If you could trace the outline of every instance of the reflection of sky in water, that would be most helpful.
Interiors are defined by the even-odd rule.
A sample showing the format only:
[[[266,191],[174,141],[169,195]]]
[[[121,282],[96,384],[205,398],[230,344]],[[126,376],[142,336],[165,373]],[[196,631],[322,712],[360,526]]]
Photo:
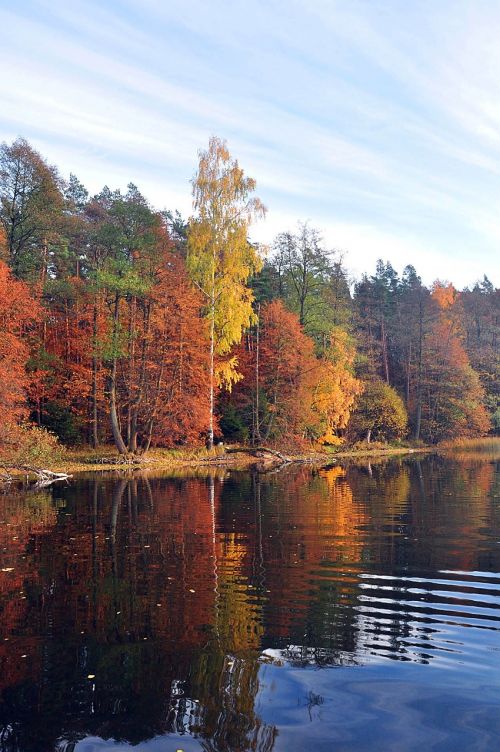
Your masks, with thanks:
[[[172,734],[167,738],[162,736],[143,742],[137,746],[133,746],[127,743],[120,743],[113,740],[106,741],[96,737],[90,737],[77,743],[73,752],[176,752],[180,751],[185,752],[198,752],[203,749],[201,743],[192,738],[183,736],[177,738]],[[63,745],[61,752],[66,749]]]
[[[279,729],[275,752],[300,752],[305,749],[304,739],[313,750],[356,750],[360,752],[432,749],[447,750],[493,750],[497,748],[500,731],[500,687],[485,687],[480,672],[464,686],[460,676],[445,669],[434,670],[430,681],[427,666],[381,664],[375,666],[318,670],[301,670],[268,666],[262,670],[261,689],[256,702],[262,721],[275,723]]]

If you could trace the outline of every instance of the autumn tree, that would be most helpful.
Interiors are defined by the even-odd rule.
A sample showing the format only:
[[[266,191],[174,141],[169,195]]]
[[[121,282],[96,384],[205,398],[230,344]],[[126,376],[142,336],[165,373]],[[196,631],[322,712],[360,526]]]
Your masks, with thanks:
[[[138,337],[137,324],[152,285],[160,253],[157,234],[160,218],[152,210],[135,185],[130,184],[125,195],[105,189],[96,199],[103,216],[97,225],[94,243],[97,251],[95,269],[93,276],[97,290],[108,306],[109,316],[109,337],[103,348],[103,359],[108,363],[107,384],[111,429],[115,445],[120,453],[135,452],[137,447],[136,415],[139,396],[134,375],[138,365],[137,341]],[[118,413],[117,381],[119,368],[127,370],[127,414],[123,422]]]
[[[460,297],[463,311],[464,346],[470,359],[471,365],[478,374],[481,384],[485,391],[485,404],[489,413],[493,417],[496,426],[500,426],[500,290],[495,288],[486,276],[482,281],[475,284],[471,289],[467,288],[460,293]]]
[[[460,437],[479,436],[487,432],[490,427],[490,422],[484,406],[484,392],[477,373],[472,367],[465,349],[460,296],[450,283],[434,282],[431,298],[433,313],[430,329],[424,344],[423,363],[422,434],[425,439],[432,442]]]
[[[207,333],[205,323],[201,318],[202,299],[200,293],[194,289],[188,277],[184,262],[169,246],[167,241],[162,258],[155,272],[154,282],[147,295],[138,305],[136,326],[137,346],[134,369],[122,369],[118,378],[118,412],[125,420],[129,413],[129,394],[133,395],[132,413],[133,447],[134,451],[146,452],[151,445],[172,446],[185,443],[197,444],[209,418],[209,396],[206,388],[208,369]]]
[[[363,383],[363,392],[356,402],[356,406],[350,418],[348,429],[350,437],[354,439],[364,438],[368,443],[373,439],[383,441],[388,441],[401,438],[405,435],[408,421],[408,417],[403,401],[396,391],[380,379]]]
[[[93,381],[93,296],[90,286],[80,277],[49,279],[45,285],[42,301],[45,311],[41,347],[31,362],[34,376],[30,390],[30,401],[38,422],[58,435],[64,443],[74,444],[86,439],[91,441],[93,426],[92,395]],[[104,414],[104,372],[100,371],[97,387],[101,408]],[[104,339],[106,328],[105,317],[101,311],[98,319],[99,335]]]
[[[2,330],[0,340],[0,403],[2,407],[2,419],[5,423],[15,422],[27,416],[26,392],[29,381],[29,376],[26,370],[27,363],[30,353],[27,334],[41,312],[38,302],[33,299],[26,284],[13,278],[6,264],[0,261],[0,318]]]
[[[425,345],[430,326],[432,309],[429,290],[424,286],[414,267],[410,265],[405,267],[399,287],[395,310],[395,320],[390,328],[392,337],[393,371],[392,384],[404,398],[406,407],[411,419],[413,439],[420,440],[423,393],[423,376]]]
[[[237,161],[232,158],[224,141],[212,136],[207,151],[200,151],[198,171],[193,180],[193,202],[197,215],[190,220],[188,231],[188,268],[192,279],[204,298],[209,334],[209,385],[210,410],[207,443],[210,449],[213,445],[214,429],[214,395],[216,386],[230,387],[239,378],[236,359],[230,356],[231,350],[241,339],[243,332],[256,319],[252,307],[253,295],[247,284],[250,275],[260,267],[261,261],[255,248],[249,243],[247,234],[250,223],[256,218],[264,216],[265,208],[259,199],[253,196],[256,184],[253,179],[245,176]]]
[[[354,376],[354,369],[355,349],[352,341],[346,331],[339,327],[335,327],[330,334],[328,346],[324,348],[320,360],[319,373],[314,391],[313,408],[320,416],[322,423],[321,443],[328,444],[340,444],[340,433],[348,424],[351,412],[359,396],[363,390],[361,381]]]
[[[28,287],[24,282],[14,279],[6,264],[0,260],[0,323],[1,327],[0,346],[0,403],[2,407],[2,430],[0,434],[0,449],[2,460],[9,459],[16,464],[21,456],[23,462],[41,454],[49,437],[42,432],[35,434],[27,425],[29,414],[27,395],[31,378],[27,368],[31,352],[31,333],[42,313],[39,303],[32,296]]]
[[[259,319],[259,353],[260,367],[256,374],[257,341],[254,332],[246,334],[236,352],[243,377],[237,384],[224,404],[223,420],[228,424],[228,417],[232,417],[233,424],[237,425],[238,417],[246,428],[246,433],[263,441],[276,440],[284,437],[297,439],[310,437],[312,429],[319,436],[319,419],[313,408],[314,388],[320,373],[319,363],[314,353],[314,343],[304,332],[295,314],[287,310],[281,300],[276,300],[262,306]]]

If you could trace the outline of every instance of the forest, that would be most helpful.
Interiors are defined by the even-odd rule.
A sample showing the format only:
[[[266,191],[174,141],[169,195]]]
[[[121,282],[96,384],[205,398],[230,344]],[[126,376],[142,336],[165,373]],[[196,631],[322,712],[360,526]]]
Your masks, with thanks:
[[[361,442],[412,442],[415,446],[500,432],[499,339],[500,293],[485,276],[461,291],[442,279],[426,287],[412,263],[400,275],[383,259],[359,279],[351,279],[342,252],[326,246],[319,231],[309,223],[298,223],[295,231],[279,233],[269,249],[249,241],[250,226],[265,215],[266,209],[256,194],[256,182],[243,171],[223,140],[212,136],[192,179],[193,217],[185,218],[174,210],[156,211],[132,182],[124,192],[106,187],[93,197],[73,173],[67,181],[23,137],[0,147],[0,395],[3,423],[0,435],[0,457],[12,462],[32,461],[65,447],[114,445],[122,456],[143,455],[152,447],[211,446],[220,441],[273,446],[336,446]]]

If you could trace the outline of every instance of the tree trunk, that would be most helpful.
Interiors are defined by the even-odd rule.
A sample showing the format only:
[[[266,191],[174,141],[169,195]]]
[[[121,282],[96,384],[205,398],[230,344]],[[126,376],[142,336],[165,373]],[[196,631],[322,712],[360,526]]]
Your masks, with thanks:
[[[116,404],[116,385],[117,357],[116,352],[113,352],[112,368],[109,377],[109,390],[111,426],[113,438],[118,451],[122,454],[127,454],[127,448],[122,436],[119,423]],[[116,341],[119,306],[119,297],[117,294],[115,298],[113,329],[113,348],[116,349]]]
[[[116,359],[114,357],[109,382],[110,412],[112,434],[116,447],[120,453],[126,455],[127,453],[127,447],[122,437],[119,424],[116,403]]]
[[[420,437],[422,406],[422,363],[423,357],[422,353],[423,345],[423,310],[421,293],[420,292],[419,305],[419,334],[418,357],[418,372],[417,395],[416,418],[415,423],[414,440],[418,441]]]
[[[135,319],[137,302],[135,296],[132,296],[130,303],[129,331],[128,376],[128,397],[127,420],[127,443],[129,452],[134,453],[137,448],[137,412],[136,408],[137,396],[137,391],[135,361]]]
[[[92,444],[94,448],[97,448],[99,443],[98,438],[98,425],[97,402],[97,355],[96,351],[97,345],[97,303],[94,303],[93,316],[93,346],[92,369]]]
[[[381,325],[382,343],[383,364],[386,383],[390,385],[389,370],[388,353],[387,342],[387,338],[384,318],[382,317]]]
[[[260,410],[259,387],[260,350],[260,320],[258,317],[256,328],[256,350],[255,373],[255,427],[253,444],[260,443],[261,439],[260,432]],[[260,312],[260,303],[257,307],[257,315],[259,318]]]
[[[206,445],[209,450],[213,449],[214,441],[214,420],[213,422],[214,414],[214,354],[215,322],[214,320],[215,312],[213,304],[211,308],[210,333],[210,360],[209,367],[210,371],[209,376],[209,386],[210,412],[208,433]]]

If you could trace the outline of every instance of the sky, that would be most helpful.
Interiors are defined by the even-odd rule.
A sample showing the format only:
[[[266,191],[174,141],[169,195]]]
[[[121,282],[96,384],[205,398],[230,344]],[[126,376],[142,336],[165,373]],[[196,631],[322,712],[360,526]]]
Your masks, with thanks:
[[[378,258],[390,261],[398,271],[412,263],[428,284],[438,277],[463,287],[487,275],[496,286],[500,283],[500,0],[233,0],[29,0],[0,0],[0,142],[23,136],[67,177],[73,171],[93,194],[106,184],[113,189],[134,182],[157,209],[177,209],[187,217],[191,212],[191,185],[200,149],[206,148],[211,134],[226,139],[231,153],[257,182],[257,193],[269,209],[265,220],[252,227],[251,239],[271,245],[276,233],[296,229],[299,220],[321,229],[325,247],[340,250],[354,277],[373,272]]]

